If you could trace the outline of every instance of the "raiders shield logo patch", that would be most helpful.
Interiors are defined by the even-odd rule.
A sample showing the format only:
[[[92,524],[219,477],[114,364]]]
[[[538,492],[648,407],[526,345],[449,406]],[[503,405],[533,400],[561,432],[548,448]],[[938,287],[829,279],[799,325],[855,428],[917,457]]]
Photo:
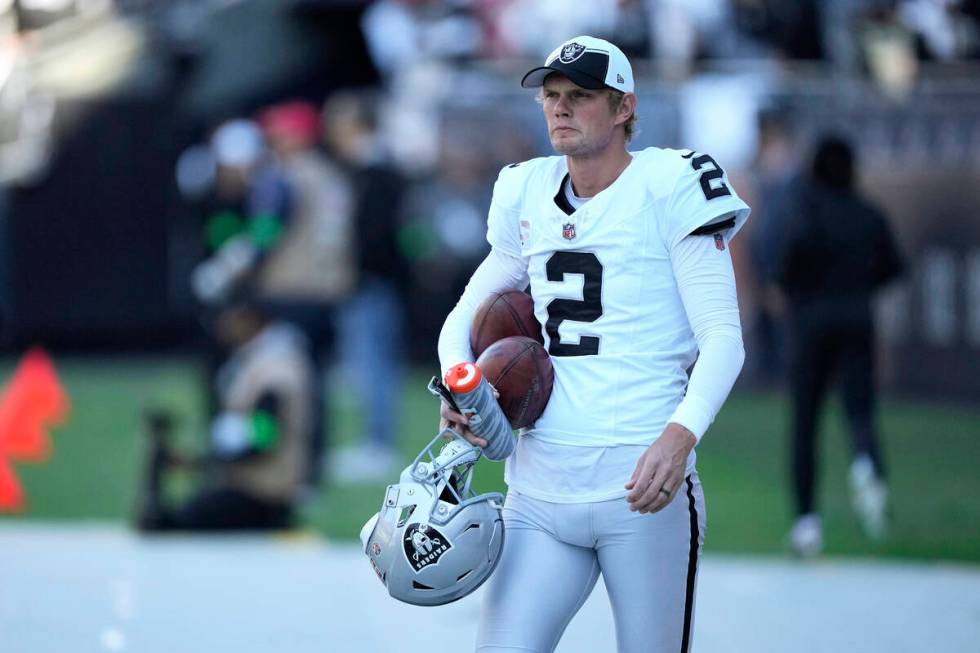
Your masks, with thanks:
[[[563,238],[567,240],[573,240],[576,236],[576,229],[575,224],[571,223],[563,223],[562,234]]]
[[[577,43],[571,43],[563,47],[559,59],[563,63],[568,64],[577,60],[585,52],[586,47]]]
[[[417,523],[409,525],[405,532],[403,546],[406,557],[416,574],[428,566],[437,564],[444,553],[451,549],[452,545],[446,537],[430,525]]]

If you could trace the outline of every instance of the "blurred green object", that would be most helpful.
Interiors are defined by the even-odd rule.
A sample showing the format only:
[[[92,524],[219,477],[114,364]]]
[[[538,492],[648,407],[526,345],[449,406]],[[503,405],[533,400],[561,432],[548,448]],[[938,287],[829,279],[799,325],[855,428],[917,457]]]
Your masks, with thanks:
[[[129,521],[137,497],[144,452],[142,413],[147,407],[163,407],[178,414],[175,437],[181,446],[203,449],[205,429],[203,378],[191,360],[124,358],[105,360],[56,358],[55,362],[74,406],[69,423],[52,434],[54,453],[46,465],[14,465],[28,495],[28,509],[21,515],[3,515],[0,519],[95,520]],[[877,545],[864,540],[849,504],[847,481],[850,453],[839,409],[828,411],[822,423],[819,505],[823,514],[828,555],[882,556],[980,561],[980,477],[975,466],[980,456],[980,412],[962,407],[886,401],[881,405],[881,426],[891,488],[893,522],[889,538]],[[698,449],[698,467],[705,490],[708,512],[707,547],[709,551],[783,553],[784,537],[791,523],[786,425],[789,407],[778,395],[735,392]],[[353,539],[383,499],[384,483],[327,487],[302,509],[309,526],[330,538]],[[401,413],[400,453],[405,466],[435,432],[437,407],[424,385],[433,370],[419,369],[409,377]],[[360,421],[352,398],[339,386],[331,404],[332,442],[342,445],[356,440]],[[477,491],[503,489],[503,465],[482,460],[476,473]],[[15,361],[9,360],[0,365],[0,380],[9,379]],[[187,491],[189,480],[174,484],[176,492]]]

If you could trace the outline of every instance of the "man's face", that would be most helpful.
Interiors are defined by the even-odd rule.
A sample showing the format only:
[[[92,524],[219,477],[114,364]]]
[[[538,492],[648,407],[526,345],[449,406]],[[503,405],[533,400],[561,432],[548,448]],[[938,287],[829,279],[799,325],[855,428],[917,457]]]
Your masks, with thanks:
[[[551,74],[545,80],[542,91],[543,109],[551,142],[557,153],[573,156],[588,156],[598,154],[605,150],[613,139],[617,122],[617,115],[610,107],[607,94],[604,90],[593,90],[582,88],[560,74]]]

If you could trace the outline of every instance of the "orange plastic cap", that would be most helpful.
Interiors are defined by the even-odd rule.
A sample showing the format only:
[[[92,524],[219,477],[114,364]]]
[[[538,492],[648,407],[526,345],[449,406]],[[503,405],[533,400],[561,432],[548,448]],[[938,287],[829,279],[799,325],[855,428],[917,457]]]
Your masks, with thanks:
[[[444,381],[449,390],[455,393],[468,393],[475,389],[479,384],[483,376],[478,368],[474,363],[466,362],[452,366],[446,373]]]

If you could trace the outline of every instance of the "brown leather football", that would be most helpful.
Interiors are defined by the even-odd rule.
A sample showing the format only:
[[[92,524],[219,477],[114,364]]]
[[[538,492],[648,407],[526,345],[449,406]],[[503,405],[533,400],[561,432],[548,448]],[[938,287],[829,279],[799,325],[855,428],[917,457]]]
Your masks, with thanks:
[[[470,335],[470,345],[474,357],[478,357],[494,342],[510,336],[523,336],[531,338],[542,344],[544,343],[541,326],[534,315],[532,298],[527,293],[516,290],[506,290],[492,293],[480,304],[471,326]]]
[[[550,357],[540,342],[524,336],[510,336],[491,344],[475,362],[487,380],[499,393],[498,401],[512,428],[516,429],[531,425],[540,417],[548,403],[552,390],[554,375]]]

